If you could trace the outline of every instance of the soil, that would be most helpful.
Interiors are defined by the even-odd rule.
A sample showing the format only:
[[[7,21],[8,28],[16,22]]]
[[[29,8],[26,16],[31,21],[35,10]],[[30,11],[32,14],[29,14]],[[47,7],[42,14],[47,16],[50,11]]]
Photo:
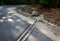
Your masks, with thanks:
[[[38,12],[38,16],[39,15],[43,14],[46,21],[47,20],[49,22],[56,24],[60,26],[60,8],[51,8],[47,9],[37,5],[28,5],[23,8],[22,9],[23,12],[26,12],[32,14],[32,10],[33,12],[34,10]]]
[[[21,9],[22,11],[27,13],[32,14],[33,11],[37,11],[39,16],[41,13],[42,15],[43,8],[37,5],[28,5]]]
[[[56,8],[54,9],[50,9],[46,11],[45,10],[43,14],[44,14],[45,21],[46,20],[49,22],[56,24],[60,26],[60,8]]]

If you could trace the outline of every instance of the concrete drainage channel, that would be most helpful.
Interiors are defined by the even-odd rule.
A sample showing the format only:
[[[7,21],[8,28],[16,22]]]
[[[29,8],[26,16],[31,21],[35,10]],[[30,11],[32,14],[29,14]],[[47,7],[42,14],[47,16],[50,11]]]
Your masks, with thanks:
[[[36,19],[35,22],[26,28],[18,38],[16,41],[26,41],[26,40],[29,36],[34,28],[34,26],[33,28],[34,24],[38,21]]]

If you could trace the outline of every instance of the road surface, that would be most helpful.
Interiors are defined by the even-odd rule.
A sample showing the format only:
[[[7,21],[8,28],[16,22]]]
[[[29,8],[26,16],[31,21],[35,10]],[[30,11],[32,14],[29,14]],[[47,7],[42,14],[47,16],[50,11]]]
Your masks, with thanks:
[[[26,28],[27,30],[27,27],[33,24],[35,20],[33,19],[28,18],[20,14],[17,14],[17,12],[13,10],[16,9],[17,6],[0,6],[0,13],[4,15],[0,16],[0,17],[4,17],[3,20],[2,24],[1,22],[0,25],[0,41],[16,41],[16,40],[21,34]],[[34,36],[34,40],[33,39],[33,37],[31,37],[27,38],[27,40],[25,41],[52,41],[52,40],[45,35],[37,29],[35,28],[32,33],[31,35]],[[14,13],[11,15],[8,13],[10,12]],[[1,18],[0,20],[2,20]],[[31,38],[31,40],[29,39]],[[38,35],[39,35],[39,36],[38,37]],[[37,39],[39,40],[36,40]]]

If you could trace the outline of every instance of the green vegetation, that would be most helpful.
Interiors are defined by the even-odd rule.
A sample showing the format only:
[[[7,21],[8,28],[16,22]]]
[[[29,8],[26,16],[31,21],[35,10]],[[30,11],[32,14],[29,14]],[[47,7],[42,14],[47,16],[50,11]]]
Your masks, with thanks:
[[[0,4],[3,5],[14,5],[27,4],[32,4],[30,5],[36,4],[41,5],[45,7],[60,7],[59,3],[60,5],[60,0],[0,0]]]

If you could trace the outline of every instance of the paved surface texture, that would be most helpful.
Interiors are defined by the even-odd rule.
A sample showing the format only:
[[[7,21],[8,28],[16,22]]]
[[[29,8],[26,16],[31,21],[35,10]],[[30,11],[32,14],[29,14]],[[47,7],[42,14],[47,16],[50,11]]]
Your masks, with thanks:
[[[13,9],[16,7],[12,8],[14,7],[3,6],[0,8],[0,12],[2,15],[6,15],[4,16],[0,16],[1,17],[5,17],[3,20],[5,20],[1,23],[0,24],[0,41],[15,41],[24,30],[32,23],[33,23],[32,19],[29,19],[21,15],[20,16],[17,14],[16,13]],[[13,14],[11,15],[7,12],[13,12]],[[28,20],[32,21],[31,22],[30,24]],[[0,19],[2,20],[2,18]],[[10,15],[10,16],[9,17],[9,15]]]
[[[27,40],[28,41],[54,41],[42,33],[39,29],[40,29],[38,23],[37,23],[33,26],[34,28],[31,34]]]
[[[20,14],[17,14],[17,12],[13,10],[15,9],[17,6],[0,6],[0,12],[2,14],[2,16],[0,16],[1,18],[0,20],[2,20],[2,17],[5,17],[5,18],[3,18],[3,22],[0,21],[1,23],[0,23],[0,41],[15,41],[20,35],[29,26],[33,24],[35,20],[34,19],[33,20],[29,18],[26,17]],[[39,29],[36,28],[32,31],[32,33],[26,41],[53,41],[45,35]],[[9,12],[12,12],[13,14],[11,15],[9,14]],[[33,27],[35,27],[34,25]],[[3,15],[5,15],[3,16]]]

